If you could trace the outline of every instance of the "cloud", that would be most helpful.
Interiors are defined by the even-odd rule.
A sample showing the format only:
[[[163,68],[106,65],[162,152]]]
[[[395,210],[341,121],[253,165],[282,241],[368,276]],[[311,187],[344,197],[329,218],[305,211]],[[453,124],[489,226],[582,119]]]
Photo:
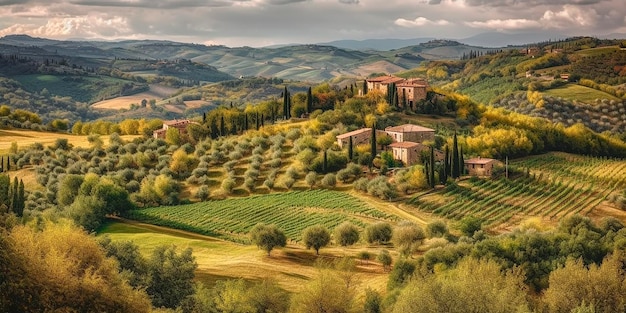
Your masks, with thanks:
[[[46,37],[63,37],[100,38],[111,38],[132,35],[132,30],[129,26],[127,19],[122,17],[112,17],[112,18],[92,16],[86,16],[82,17],[60,18],[49,19],[45,25],[40,26],[32,24],[15,24],[0,31],[0,35],[20,33]]]
[[[413,20],[409,20],[401,18],[397,19],[394,23],[399,26],[410,28],[415,27],[419,27],[428,25],[432,25],[443,26],[450,25],[450,22],[446,20],[440,19],[442,20],[433,21],[428,19],[424,17],[417,17],[417,18]]]
[[[359,4],[360,1],[358,0],[337,0],[340,2],[338,3],[349,4]]]
[[[234,1],[222,0],[161,0],[157,1],[151,0],[100,0],[93,1],[89,0],[76,0],[68,3],[81,6],[121,7],[148,8],[173,9],[195,7],[218,7],[231,6]]]
[[[493,20],[467,22],[466,25],[475,28],[483,28],[501,30],[520,30],[524,29],[537,28],[541,27],[540,23],[536,21],[525,19],[491,19]]]
[[[581,7],[569,5],[565,5],[561,11],[557,11],[547,10],[540,20],[545,27],[562,29],[573,26],[582,26],[587,27],[595,25],[598,19],[598,15],[593,8],[585,8],[584,11]]]
[[[543,6],[564,5],[570,4],[577,5],[592,5],[611,0],[457,0],[459,1],[463,1],[466,5],[471,6],[503,7],[511,6],[528,8],[543,5]]]

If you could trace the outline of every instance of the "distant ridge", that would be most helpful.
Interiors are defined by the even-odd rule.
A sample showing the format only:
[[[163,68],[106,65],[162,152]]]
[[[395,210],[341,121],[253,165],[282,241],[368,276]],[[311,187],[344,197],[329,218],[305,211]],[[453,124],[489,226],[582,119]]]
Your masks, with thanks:
[[[428,42],[435,39],[434,37],[430,37],[426,38],[400,39],[378,39],[356,40],[340,40],[323,43],[319,43],[319,45],[326,45],[333,46],[338,48],[354,50],[368,50],[387,51],[402,48],[404,47],[417,45]]]
[[[470,37],[462,39],[458,39],[459,42],[472,46],[477,46],[489,48],[496,48],[510,46],[519,46],[534,43],[542,42],[550,40],[558,40],[570,37],[562,34],[550,33],[511,33],[490,32],[486,33],[483,33]]]

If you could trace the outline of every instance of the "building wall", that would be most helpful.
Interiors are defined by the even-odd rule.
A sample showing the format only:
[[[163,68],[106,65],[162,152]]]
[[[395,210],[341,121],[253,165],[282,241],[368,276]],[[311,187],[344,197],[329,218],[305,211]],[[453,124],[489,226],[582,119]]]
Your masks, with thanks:
[[[465,164],[465,166],[469,175],[474,176],[491,176],[493,172],[494,162],[489,162],[491,163],[483,164]]]
[[[395,147],[391,149],[395,160],[399,160],[403,162],[407,166],[413,165],[419,163],[419,157],[420,151],[419,147],[409,148],[401,148]]]
[[[404,142],[409,141],[419,143],[430,140],[430,141],[434,140],[435,135],[434,132],[405,132],[407,133],[399,132],[387,131],[387,132],[394,142]]]
[[[351,136],[352,138],[353,143],[353,147],[355,147],[362,144],[370,144],[371,132],[369,131],[355,135]],[[342,139],[338,138],[337,137],[337,142],[340,148],[347,147],[349,144],[349,137],[347,137]]]

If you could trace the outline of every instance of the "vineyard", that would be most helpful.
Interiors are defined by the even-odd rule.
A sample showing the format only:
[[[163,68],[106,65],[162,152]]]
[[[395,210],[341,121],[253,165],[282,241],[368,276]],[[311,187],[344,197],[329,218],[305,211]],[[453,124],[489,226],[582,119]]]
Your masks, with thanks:
[[[315,190],[311,191],[297,191],[223,200],[203,202],[187,205],[156,207],[132,211],[128,214],[129,218],[153,224],[180,229],[217,237],[232,241],[248,243],[247,233],[256,223],[274,224],[284,231],[290,240],[300,241],[302,229],[313,225],[320,224],[331,230],[344,221],[349,221],[362,228],[368,224],[377,221],[396,221],[397,217],[378,210],[362,201],[342,192],[325,190]]]
[[[613,191],[626,189],[626,162],[619,160],[589,157],[560,153],[550,153],[544,155],[522,159],[511,162],[511,166],[530,173],[516,179],[480,179],[474,178],[450,185],[438,192],[411,198],[408,203],[422,210],[451,219],[459,219],[469,215],[481,218],[490,226],[496,226],[505,223],[515,223],[527,217],[537,216],[553,220],[557,220],[565,216],[578,213],[587,214],[606,199]]]

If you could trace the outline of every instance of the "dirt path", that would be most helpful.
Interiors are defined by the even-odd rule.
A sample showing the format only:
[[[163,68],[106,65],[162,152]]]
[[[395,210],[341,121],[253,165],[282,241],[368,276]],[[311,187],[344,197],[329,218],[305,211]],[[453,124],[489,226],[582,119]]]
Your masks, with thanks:
[[[240,245],[240,244],[230,241],[228,241],[214,237],[199,234],[187,231],[171,228],[149,224],[127,219],[120,217],[108,217],[112,220],[116,222],[132,225],[138,227],[157,232],[169,235],[190,239],[194,239],[212,242],[226,242],[231,244]]]

